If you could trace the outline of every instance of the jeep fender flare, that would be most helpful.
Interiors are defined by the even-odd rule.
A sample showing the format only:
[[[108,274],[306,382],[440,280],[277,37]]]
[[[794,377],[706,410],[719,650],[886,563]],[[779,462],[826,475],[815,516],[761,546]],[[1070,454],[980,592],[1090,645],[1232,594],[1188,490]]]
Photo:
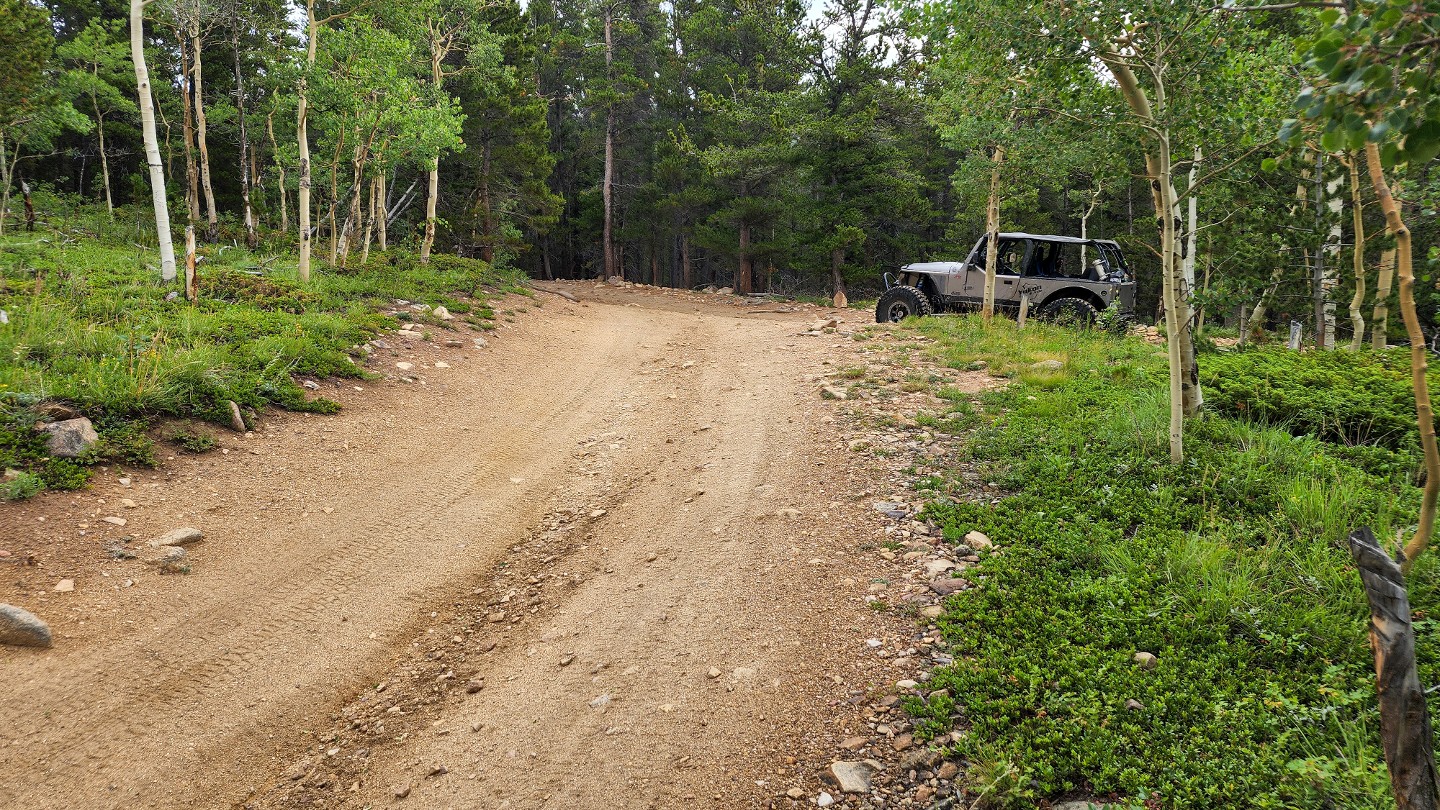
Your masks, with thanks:
[[[1037,309],[1045,306],[1053,301],[1063,298],[1078,298],[1086,301],[1093,305],[1099,313],[1105,311],[1109,305],[1105,300],[1093,291],[1082,287],[1066,287],[1055,291],[1040,301],[1035,303]]]

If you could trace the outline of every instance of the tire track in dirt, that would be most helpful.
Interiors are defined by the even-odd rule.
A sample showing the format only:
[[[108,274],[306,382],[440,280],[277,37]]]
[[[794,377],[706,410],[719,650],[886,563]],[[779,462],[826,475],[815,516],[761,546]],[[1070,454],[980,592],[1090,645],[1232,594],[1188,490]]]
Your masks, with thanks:
[[[817,369],[825,350],[793,337],[802,318],[762,320],[662,301],[633,301],[607,289],[602,302],[550,306],[485,353],[426,372],[427,387],[379,386],[335,418],[277,416],[238,463],[202,460],[192,481],[168,490],[175,500],[132,524],[140,537],[197,522],[210,537],[194,550],[195,574],[157,579],[133,563],[107,563],[111,578],[82,577],[86,622],[61,623],[62,642],[50,653],[0,651],[0,807],[228,807],[242,803],[376,805],[393,802],[393,785],[413,783],[419,806],[548,807],[669,807],[703,799],[728,807],[767,790],[754,776],[816,708],[795,700],[824,682],[807,647],[832,624],[872,619],[819,590],[839,556],[814,564],[800,552],[816,545],[814,531],[782,509],[813,516],[840,506],[824,470],[813,462],[810,428],[819,405],[804,374]],[[407,732],[399,741],[377,732],[349,781],[315,779],[312,758],[295,781],[296,758],[395,668],[434,671],[425,648],[474,596],[535,536],[565,550],[534,569],[545,597],[493,631],[465,633],[451,651],[486,680],[485,690],[437,704],[439,727]],[[7,543],[41,542],[33,525],[0,529]],[[416,763],[447,762],[452,778],[415,776]],[[571,510],[566,532],[543,529],[560,508]],[[147,590],[107,587],[132,574]]]

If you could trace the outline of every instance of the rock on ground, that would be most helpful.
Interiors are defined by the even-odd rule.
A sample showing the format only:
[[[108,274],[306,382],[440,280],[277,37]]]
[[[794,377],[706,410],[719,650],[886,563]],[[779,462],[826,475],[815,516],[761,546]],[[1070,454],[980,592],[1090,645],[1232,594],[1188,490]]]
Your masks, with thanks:
[[[866,793],[870,791],[871,777],[883,767],[873,759],[858,762],[846,761],[837,761],[832,763],[823,775],[825,779],[839,788],[842,793]]]
[[[29,611],[7,604],[0,603],[0,644],[46,648],[52,647],[52,634],[47,624]]]
[[[99,436],[88,418],[81,417],[47,424],[43,428],[49,435],[47,441],[47,450],[51,456],[63,458],[74,458],[79,456],[99,441]]]
[[[196,528],[184,527],[172,530],[147,542],[152,547],[160,547],[183,546],[204,540],[204,533]]]

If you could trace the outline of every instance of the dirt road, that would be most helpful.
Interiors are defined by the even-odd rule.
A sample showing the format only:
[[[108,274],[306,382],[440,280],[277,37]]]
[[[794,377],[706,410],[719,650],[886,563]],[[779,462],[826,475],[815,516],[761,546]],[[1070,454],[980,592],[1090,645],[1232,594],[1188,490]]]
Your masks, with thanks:
[[[816,312],[759,315],[683,297],[576,285],[579,304],[543,295],[543,311],[522,313],[482,349],[404,344],[371,360],[377,371],[412,362],[415,382],[346,383],[321,391],[347,404],[339,416],[273,415],[251,436],[225,438],[226,453],[168,462],[164,472],[108,469],[89,491],[0,508],[0,547],[36,553],[42,568],[0,568],[0,598],[47,617],[58,634],[53,651],[0,650],[0,808],[390,806],[492,808],[751,806],[783,793],[801,766],[784,758],[810,737],[841,734],[824,723],[859,680],[850,650],[886,619],[863,607],[864,562],[853,553],[875,530],[851,472],[824,433],[825,408],[814,380],[838,339],[797,336]],[[139,562],[104,559],[104,542],[123,534],[149,538],[181,525],[204,529],[188,576],[159,576]],[[59,577],[74,578],[74,592],[52,592]]]

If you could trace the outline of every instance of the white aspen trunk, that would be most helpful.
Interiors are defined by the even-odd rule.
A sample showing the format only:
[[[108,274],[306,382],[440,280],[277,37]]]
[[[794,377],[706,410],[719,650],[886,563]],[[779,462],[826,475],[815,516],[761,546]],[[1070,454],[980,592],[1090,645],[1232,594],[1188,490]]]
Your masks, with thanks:
[[[283,162],[279,160],[278,145],[274,133],[273,124],[274,110],[267,114],[266,122],[267,132],[271,143],[272,153],[275,157],[275,164],[278,174],[277,183],[281,217],[281,232],[288,232],[289,228],[287,193],[285,178],[285,170]]]
[[[253,250],[258,244],[258,237],[252,205],[252,173],[249,163],[253,158],[248,138],[245,109],[246,103],[238,39],[237,35],[234,51],[234,69],[236,85],[236,100],[239,143],[239,172],[241,179],[241,185],[243,220],[246,231],[246,246]]]
[[[998,257],[999,211],[999,197],[1000,175],[1005,155],[1005,149],[997,144],[992,153],[992,170],[989,194],[987,200],[987,241],[984,284],[982,303],[982,317],[987,321],[993,318],[995,309],[996,278]]]
[[[387,242],[389,210],[387,203],[387,177],[383,169],[378,177],[377,198],[377,230],[378,248],[382,253],[388,251]]]
[[[435,239],[438,213],[439,167],[439,156],[437,153],[429,171],[424,234],[421,245],[420,258],[421,263],[428,263]],[[438,45],[434,44],[437,40],[432,36],[432,51],[431,55],[432,71],[432,82],[438,93],[443,83],[441,64],[444,54]]]
[[[1350,351],[1358,351],[1363,343],[1365,324],[1361,309],[1364,301],[1365,289],[1365,267],[1364,263],[1365,235],[1363,216],[1363,202],[1359,174],[1358,156],[1352,153],[1346,161],[1350,181],[1352,201],[1352,220],[1354,235],[1354,241],[1352,255],[1352,265],[1355,278],[1355,291],[1350,302],[1349,311],[1352,330],[1352,337],[1349,347]]]
[[[368,261],[372,240],[376,214],[376,190],[377,180],[372,179],[369,191],[369,199],[367,209],[368,217],[364,231],[361,264],[365,265]]]
[[[104,118],[99,108],[97,98],[92,94],[91,99],[96,118],[98,142],[102,172],[102,179],[105,198],[107,206],[107,213],[112,220],[114,216],[114,210],[106,150],[104,126]]]
[[[1160,235],[1162,279],[1169,362],[1171,410],[1169,438],[1172,464],[1183,461],[1183,425],[1185,417],[1198,412],[1200,401],[1198,380],[1194,364],[1194,350],[1189,320],[1189,301],[1184,289],[1183,271],[1177,259],[1178,231],[1175,215],[1176,197],[1172,179],[1169,132],[1154,116],[1149,98],[1125,60],[1116,57],[1112,51],[1097,48],[1100,57],[1110,70],[1122,94],[1141,125],[1148,131],[1153,142],[1153,150],[1145,155]],[[1162,69],[1152,66],[1157,106],[1165,103]]]
[[[196,273],[196,244],[195,229],[193,225],[187,225],[185,232],[186,247],[185,252],[185,276],[184,283],[187,300],[195,304],[198,300],[198,279]]]
[[[1317,329],[1317,341],[1321,342],[1324,349],[1331,350],[1335,349],[1336,315],[1335,291],[1339,282],[1339,266],[1343,229],[1341,224],[1344,204],[1343,189],[1345,178],[1343,174],[1336,172],[1325,185],[1326,200],[1325,207],[1328,224],[1327,235],[1322,252],[1324,257],[1319,275],[1320,309],[1322,332]]]
[[[211,180],[210,164],[208,153],[207,120],[204,107],[203,94],[201,39],[198,20],[192,23],[191,33],[192,47],[194,106],[197,142],[200,160],[200,180],[205,199],[207,224],[206,242],[215,242],[218,238],[218,217]]]
[[[1388,333],[1388,304],[1392,289],[1396,259],[1396,248],[1388,247],[1382,251],[1377,270],[1377,281],[1376,300],[1372,314],[1371,343],[1372,348],[1383,349],[1387,347]]]
[[[1186,298],[1190,297],[1196,287],[1196,272],[1198,225],[1198,196],[1195,189],[1203,156],[1201,146],[1195,146],[1193,159],[1187,180],[1187,219],[1183,260],[1183,275],[1185,282]]]
[[[143,16],[144,0],[130,0],[130,35],[131,53],[137,80],[137,89],[146,159],[148,168],[161,262],[162,280],[168,282],[176,279],[176,264],[171,236],[163,168],[159,151],[149,77],[143,49]]]
[[[316,60],[319,26],[315,15],[314,0],[306,0],[307,28],[307,46],[305,71],[301,75],[297,90],[297,142],[300,174],[297,201],[299,240],[298,275],[302,284],[309,281],[312,249],[311,230],[311,166],[307,124],[308,112],[308,87],[307,72],[313,68]]]

